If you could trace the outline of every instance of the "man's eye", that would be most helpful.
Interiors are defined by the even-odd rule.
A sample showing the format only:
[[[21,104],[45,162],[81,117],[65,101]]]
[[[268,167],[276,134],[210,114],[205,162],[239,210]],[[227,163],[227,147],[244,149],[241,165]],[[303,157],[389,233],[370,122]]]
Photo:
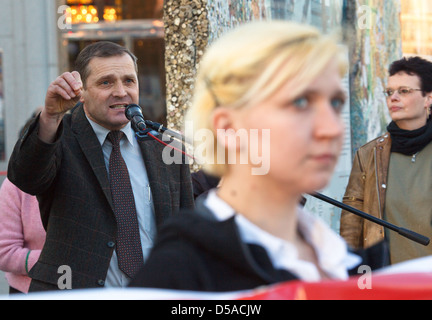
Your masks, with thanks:
[[[399,92],[402,94],[407,94],[411,91],[410,90],[405,88],[401,88],[400,90],[399,88]]]

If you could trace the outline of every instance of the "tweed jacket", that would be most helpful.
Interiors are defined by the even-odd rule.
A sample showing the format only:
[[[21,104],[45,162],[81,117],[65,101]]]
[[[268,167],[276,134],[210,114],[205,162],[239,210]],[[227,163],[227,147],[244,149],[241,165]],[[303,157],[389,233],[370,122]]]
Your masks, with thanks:
[[[47,232],[45,245],[37,263],[30,271],[32,283],[29,291],[52,290],[58,289],[59,278],[64,274],[58,269],[62,266],[68,266],[72,273],[72,288],[89,288],[103,286],[116,241],[116,222],[113,210],[108,174],[105,165],[101,146],[84,112],[83,107],[79,104],[70,113],[65,115],[59,128],[56,141],[51,144],[44,143],[37,136],[39,122],[37,117],[17,143],[9,162],[8,178],[23,191],[38,197],[43,225]],[[154,203],[156,224],[158,228],[169,216],[177,214],[180,208],[193,208],[193,195],[189,167],[185,160],[180,164],[167,165],[162,160],[163,145],[154,140],[139,141],[147,172]]]
[[[371,141],[358,149],[355,156],[348,184],[343,199],[343,203],[376,217],[383,219],[387,184],[387,178],[390,158],[391,146],[391,138],[389,132]],[[367,248],[384,239],[385,235],[383,227],[353,214],[343,210],[341,215],[340,234],[344,237],[348,244],[354,248]]]

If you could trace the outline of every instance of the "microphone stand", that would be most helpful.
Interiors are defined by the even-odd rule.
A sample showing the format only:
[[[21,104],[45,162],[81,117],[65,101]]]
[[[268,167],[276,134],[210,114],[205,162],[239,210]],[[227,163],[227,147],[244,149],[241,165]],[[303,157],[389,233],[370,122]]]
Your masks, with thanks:
[[[357,209],[323,195],[319,193],[309,194],[316,198],[326,202],[364,218],[394,231],[403,236],[425,246],[429,245],[430,239],[424,236],[410,230],[396,226],[388,222],[375,217],[371,215],[365,213]]]
[[[187,139],[186,137],[179,133],[171,130],[163,126],[162,124],[148,120],[143,121],[145,122],[146,126],[147,126],[158,132],[162,134],[168,134],[168,135],[181,141],[184,143],[188,143],[191,144]]]
[[[321,200],[345,210],[392,230],[397,232],[401,235],[425,246],[429,245],[430,239],[424,236],[410,230],[396,226],[383,220],[377,218],[347,205],[330,198],[319,193],[310,194],[310,195]],[[132,126],[137,136],[141,140],[146,140],[153,139],[147,134],[149,133],[155,137],[165,133],[183,142],[189,143],[186,138],[182,135],[165,127],[161,124],[148,120],[144,120],[146,128],[144,129],[137,128],[137,126],[133,124]]]
[[[162,124],[148,120],[144,120],[146,127],[144,130],[136,127],[133,123],[132,127],[136,134],[137,138],[141,140],[142,141],[148,140],[152,140],[154,139],[147,134],[149,133],[156,137],[160,137],[161,134],[166,134],[183,142],[188,142],[185,136],[184,136],[177,132],[171,130],[163,126]]]
[[[151,128],[145,128],[144,130],[139,128],[132,123],[132,127],[135,132],[136,137],[141,141],[152,140],[154,139],[147,134],[149,133],[156,137],[160,136],[160,134]]]
[[[149,127],[158,132],[163,134],[164,133],[168,134],[171,136],[184,142],[186,141],[186,138],[184,136],[177,132],[171,130],[163,126],[162,124],[148,120],[144,120],[145,124]]]

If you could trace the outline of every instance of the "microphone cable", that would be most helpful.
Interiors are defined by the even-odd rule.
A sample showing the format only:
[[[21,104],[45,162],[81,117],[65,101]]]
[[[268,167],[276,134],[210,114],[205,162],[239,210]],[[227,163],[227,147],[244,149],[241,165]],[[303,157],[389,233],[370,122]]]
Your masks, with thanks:
[[[170,145],[163,141],[159,139],[155,136],[149,132],[146,134],[158,142],[176,151],[180,152],[184,155],[189,157],[194,160],[196,159],[192,156],[188,154],[182,150],[179,149],[175,147]]]

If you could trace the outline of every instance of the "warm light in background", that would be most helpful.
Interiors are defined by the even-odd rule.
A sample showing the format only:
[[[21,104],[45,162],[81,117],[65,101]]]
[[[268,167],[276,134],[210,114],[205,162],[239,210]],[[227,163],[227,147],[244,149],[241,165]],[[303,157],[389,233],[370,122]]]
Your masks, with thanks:
[[[92,5],[87,6],[85,5],[82,5],[78,6],[70,6],[66,11],[67,19],[66,17],[66,22],[74,24],[79,23],[95,23],[99,21],[97,9]]]
[[[94,1],[92,0],[67,0],[68,4],[77,4],[88,5],[92,3]]]
[[[104,11],[104,15],[103,16],[105,21],[112,22],[116,21],[117,19],[117,12],[115,8],[113,7],[105,7]]]
[[[432,1],[428,0],[401,0],[401,15],[402,37],[403,54],[414,55],[432,56]]]
[[[66,13],[66,22],[74,24],[87,23],[85,24],[92,23],[102,22],[102,20],[106,22],[114,22],[122,19],[121,14],[121,4],[122,2],[118,0],[114,1],[108,1],[80,0],[68,0],[67,2],[68,8],[65,13]],[[106,5],[109,3],[111,5]]]

